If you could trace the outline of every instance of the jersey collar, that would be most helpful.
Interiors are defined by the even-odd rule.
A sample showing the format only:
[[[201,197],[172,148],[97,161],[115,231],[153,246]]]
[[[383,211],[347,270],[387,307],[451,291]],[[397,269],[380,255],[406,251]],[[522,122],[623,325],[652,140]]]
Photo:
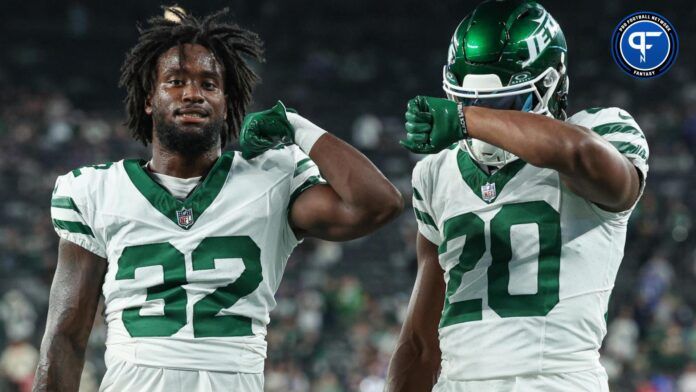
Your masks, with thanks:
[[[223,187],[232,164],[234,153],[229,151],[222,154],[215,163],[201,184],[183,201],[177,199],[152,179],[145,171],[143,167],[145,160],[133,159],[124,160],[124,168],[132,183],[145,198],[161,213],[179,227],[185,230],[190,229],[196,221],[213,202]]]
[[[484,172],[471,158],[468,153],[461,149],[457,149],[457,163],[462,178],[477,196],[487,203],[492,203],[500,193],[505,185],[527,164],[520,159],[514,161],[502,167],[490,175]]]

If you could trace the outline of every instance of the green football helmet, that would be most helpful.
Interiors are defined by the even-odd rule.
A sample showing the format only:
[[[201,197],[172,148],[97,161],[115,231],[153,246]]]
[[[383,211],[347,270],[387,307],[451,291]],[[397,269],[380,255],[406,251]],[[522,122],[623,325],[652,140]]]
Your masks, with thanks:
[[[447,65],[443,67],[443,88],[448,98],[467,105],[489,107],[499,109],[518,110],[545,115],[564,120],[569,82],[567,74],[567,48],[565,38],[557,22],[541,5],[533,1],[517,0],[487,0],[476,7],[459,25],[455,31],[449,48]],[[518,158],[511,153],[476,139],[462,140],[460,146],[466,149],[475,160],[485,165],[500,167]]]

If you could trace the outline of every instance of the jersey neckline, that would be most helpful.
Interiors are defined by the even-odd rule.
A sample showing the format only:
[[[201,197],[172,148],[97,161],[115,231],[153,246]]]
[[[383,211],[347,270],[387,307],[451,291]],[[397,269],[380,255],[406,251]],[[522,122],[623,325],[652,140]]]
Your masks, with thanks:
[[[184,200],[178,200],[150,177],[143,168],[145,161],[141,159],[130,159],[124,160],[124,168],[129,178],[138,191],[149,201],[151,205],[181,229],[187,230],[194,226],[196,221],[212,203],[220,192],[225,182],[235,153],[227,151],[220,156],[200,185]]]
[[[492,203],[497,197],[505,186],[527,163],[518,159],[502,167],[490,175],[484,172],[472,159],[464,150],[458,149],[456,158],[459,171],[463,180],[477,196],[487,203]],[[483,190],[487,190],[487,195],[483,195]],[[492,183],[493,187],[489,187]]]

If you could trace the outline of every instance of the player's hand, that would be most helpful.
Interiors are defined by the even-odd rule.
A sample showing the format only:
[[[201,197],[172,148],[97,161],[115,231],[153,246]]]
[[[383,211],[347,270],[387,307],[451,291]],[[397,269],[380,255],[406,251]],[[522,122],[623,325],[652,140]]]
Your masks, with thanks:
[[[246,159],[251,159],[263,153],[267,150],[294,143],[294,129],[288,120],[286,114],[287,110],[294,112],[294,110],[286,108],[282,102],[278,101],[275,106],[270,109],[262,111],[250,113],[245,116],[240,132],[239,140],[242,156]]]
[[[405,127],[407,135],[405,140],[400,141],[400,144],[412,152],[422,154],[434,154],[465,137],[459,119],[457,103],[447,99],[422,96],[418,96],[408,101],[405,117],[406,121]]]

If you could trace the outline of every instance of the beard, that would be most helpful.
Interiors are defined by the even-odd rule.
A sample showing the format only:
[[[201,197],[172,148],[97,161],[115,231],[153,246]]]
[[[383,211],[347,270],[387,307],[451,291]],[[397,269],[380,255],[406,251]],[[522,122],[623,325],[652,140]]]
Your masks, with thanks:
[[[216,147],[220,144],[220,136],[225,124],[224,120],[220,118],[215,119],[211,118],[204,126],[189,130],[181,129],[174,123],[166,119],[163,113],[157,112],[153,112],[153,118],[155,126],[153,130],[161,144],[165,149],[188,158],[194,158]]]

